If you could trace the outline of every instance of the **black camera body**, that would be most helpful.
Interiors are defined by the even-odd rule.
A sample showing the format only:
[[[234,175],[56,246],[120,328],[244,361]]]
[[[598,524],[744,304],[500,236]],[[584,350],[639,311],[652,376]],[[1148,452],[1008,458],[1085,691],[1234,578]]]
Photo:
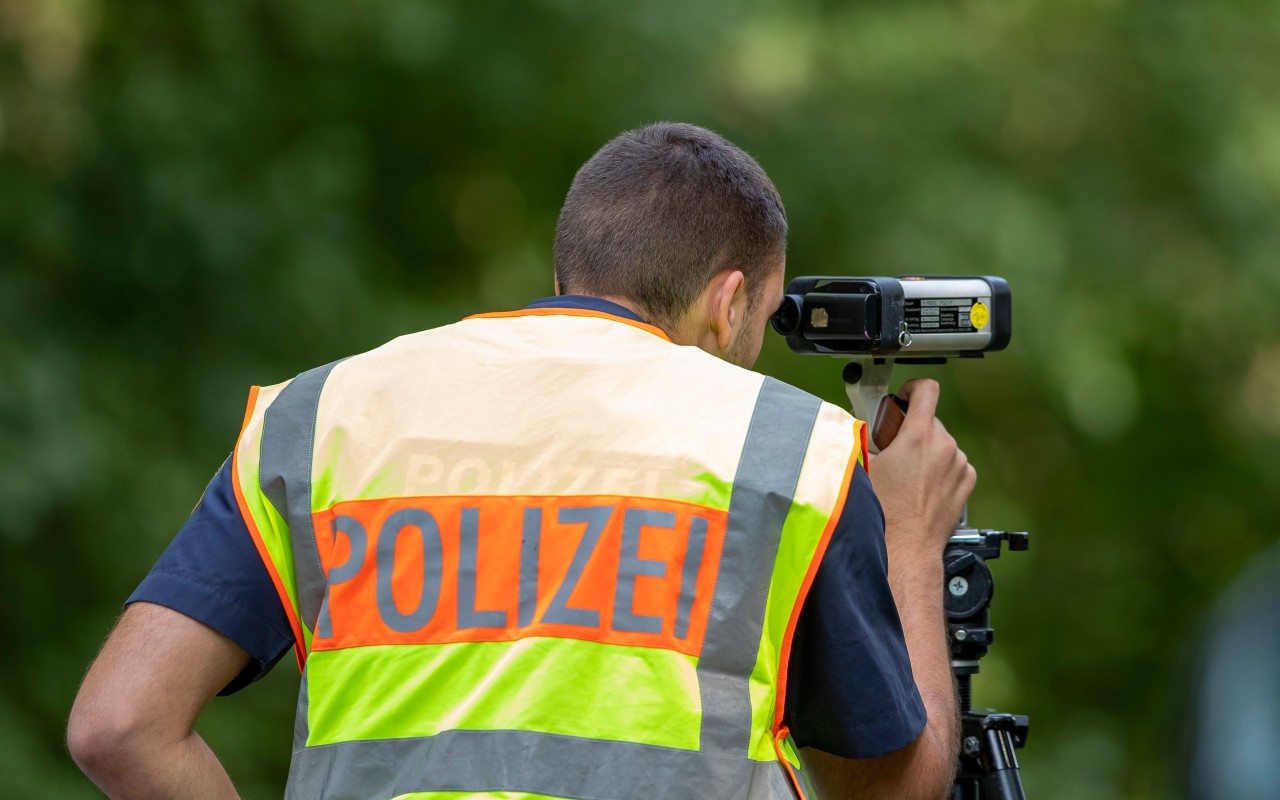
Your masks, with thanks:
[[[1005,279],[992,276],[942,276],[860,277],[806,276],[791,280],[782,304],[771,320],[775,330],[786,337],[790,349],[799,353],[887,357],[909,364],[912,359],[933,360],[950,357],[972,357],[1006,348],[1011,338],[1011,292]]]

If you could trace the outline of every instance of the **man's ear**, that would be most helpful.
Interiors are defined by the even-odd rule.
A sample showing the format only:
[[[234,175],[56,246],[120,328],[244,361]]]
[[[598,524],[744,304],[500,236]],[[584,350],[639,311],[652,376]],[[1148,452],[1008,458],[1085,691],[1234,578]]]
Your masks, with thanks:
[[[746,300],[745,277],[741,270],[730,270],[717,275],[711,284],[708,300],[708,312],[710,320],[710,328],[720,352],[726,351],[740,331],[745,321]]]

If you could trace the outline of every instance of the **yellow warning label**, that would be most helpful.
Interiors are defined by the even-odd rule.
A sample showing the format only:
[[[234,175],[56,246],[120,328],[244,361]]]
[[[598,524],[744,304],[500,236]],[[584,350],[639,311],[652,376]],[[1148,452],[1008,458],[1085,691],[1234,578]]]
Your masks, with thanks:
[[[982,302],[975,302],[971,308],[970,313],[970,321],[973,327],[978,330],[985,328],[989,320],[989,315],[987,307]]]

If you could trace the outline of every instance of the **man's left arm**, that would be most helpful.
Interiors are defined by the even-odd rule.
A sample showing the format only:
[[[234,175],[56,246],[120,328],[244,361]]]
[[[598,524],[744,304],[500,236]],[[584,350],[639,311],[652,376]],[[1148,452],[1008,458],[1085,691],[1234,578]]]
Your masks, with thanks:
[[[186,523],[130,598],[126,610],[91,667],[73,707],[68,729],[68,745],[78,766],[112,798],[235,798],[230,779],[202,739],[192,729],[196,719],[213,695],[234,693],[263,675],[294,645],[289,623],[235,500],[228,459],[212,480]]]
[[[145,800],[180,797],[196,800],[228,800],[239,798],[228,775],[193,726],[204,705],[247,667],[251,656],[231,640],[191,618],[160,605],[140,601],[129,605],[89,670],[72,709],[68,729],[68,747],[78,766],[113,800]]]

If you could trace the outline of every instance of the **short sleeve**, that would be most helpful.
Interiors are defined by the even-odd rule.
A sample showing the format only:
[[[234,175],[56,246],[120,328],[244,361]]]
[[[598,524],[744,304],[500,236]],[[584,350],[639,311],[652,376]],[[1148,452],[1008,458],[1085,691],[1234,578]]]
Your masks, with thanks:
[[[914,741],[923,729],[927,715],[913,677],[900,619],[888,582],[883,512],[862,466],[856,468],[847,499],[797,621],[789,661],[784,716],[798,745],[817,749],[846,758],[868,758],[892,752]]]
[[[220,694],[231,694],[265,675],[294,644],[292,630],[268,572],[262,562],[237,505],[231,481],[230,458],[212,480],[192,514],[127,602],[148,602],[167,607],[204,624],[235,642],[251,655],[252,661]]]

